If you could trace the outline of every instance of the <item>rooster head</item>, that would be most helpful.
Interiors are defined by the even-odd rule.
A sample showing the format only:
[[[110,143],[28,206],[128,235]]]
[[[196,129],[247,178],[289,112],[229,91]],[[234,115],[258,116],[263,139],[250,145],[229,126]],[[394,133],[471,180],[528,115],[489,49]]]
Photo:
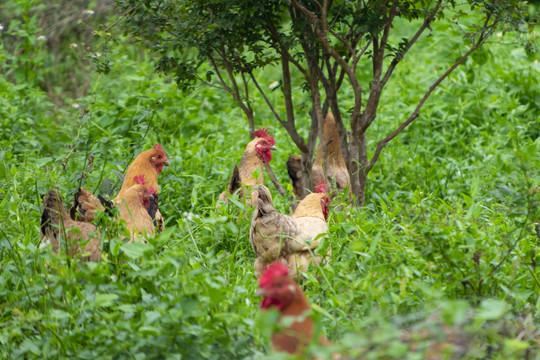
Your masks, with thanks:
[[[327,191],[326,185],[324,181],[321,181],[316,185],[315,190],[316,188],[316,193],[326,193]]]
[[[297,296],[297,292],[300,290],[298,286],[288,275],[288,267],[279,262],[275,262],[267,267],[259,279],[259,291],[256,293],[264,298],[261,304],[261,309],[267,309],[274,306],[281,310],[291,303],[292,300]]]
[[[136,188],[137,193],[138,192],[140,201],[146,209],[149,209],[151,200],[156,201],[157,199],[157,191],[152,187],[145,188],[147,187],[143,187],[145,186]],[[145,175],[138,175],[134,177],[135,183],[139,185],[146,185]]]
[[[169,162],[167,160],[167,156],[159,143],[156,143],[153,148],[153,149],[150,150],[150,162],[152,165],[156,170],[158,174],[162,172],[163,166],[169,166]]]
[[[148,210],[150,203],[150,198],[152,195],[150,191],[146,187],[143,183],[139,183],[144,180],[144,176],[140,175],[135,177],[136,181],[140,181],[138,183],[132,186],[125,192],[123,196],[123,200],[125,201],[128,208],[135,206],[135,202],[138,201],[142,204],[144,208]]]
[[[330,198],[326,195],[327,190],[326,185],[324,181],[320,181],[316,186],[316,193],[323,194],[325,196],[321,197],[321,206],[322,210],[325,220],[328,220],[329,210],[329,206],[331,202]]]
[[[274,138],[271,136],[269,136],[268,129],[262,128],[255,131],[254,134],[258,140],[255,145],[255,149],[259,158],[265,163],[270,163],[272,156],[271,150],[276,150]]]

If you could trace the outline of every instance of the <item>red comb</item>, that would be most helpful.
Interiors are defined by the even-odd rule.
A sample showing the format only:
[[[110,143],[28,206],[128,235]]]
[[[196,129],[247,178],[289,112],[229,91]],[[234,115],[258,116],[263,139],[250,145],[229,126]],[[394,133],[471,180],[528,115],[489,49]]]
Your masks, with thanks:
[[[269,133],[267,128],[260,128],[254,132],[254,135],[261,138],[268,137]]]
[[[324,181],[321,181],[316,185],[315,190],[316,188],[316,193],[326,193],[327,191],[326,185]]]
[[[157,191],[152,187],[150,187],[147,189],[150,194],[157,195]]]
[[[137,175],[139,176],[135,176],[134,179],[135,183],[143,185],[146,183],[145,176],[143,175]]]
[[[154,149],[157,150],[163,151],[163,150],[160,144],[158,143],[157,142],[154,146]]]
[[[259,286],[263,288],[269,286],[271,282],[275,277],[284,276],[288,276],[288,268],[283,263],[277,262],[270,265],[265,269],[263,273],[259,279]]]

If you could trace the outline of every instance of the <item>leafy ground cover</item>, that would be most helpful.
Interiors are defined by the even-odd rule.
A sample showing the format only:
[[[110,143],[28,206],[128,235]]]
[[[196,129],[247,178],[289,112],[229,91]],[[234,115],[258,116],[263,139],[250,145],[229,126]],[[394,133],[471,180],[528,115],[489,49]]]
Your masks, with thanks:
[[[53,40],[39,15],[48,2],[22,2],[2,4],[12,17],[1,15],[0,134],[0,355],[4,358],[171,358],[204,359],[276,358],[267,345],[276,313],[260,313],[253,267],[254,255],[248,240],[249,219],[238,217],[234,206],[219,215],[214,211],[216,201],[248,140],[247,123],[231,99],[214,89],[204,87],[183,95],[172,81],[155,73],[148,55],[128,39],[114,43],[89,38],[85,30],[64,33]],[[539,229],[540,110],[539,63],[516,46],[502,44],[513,41],[512,34],[501,34],[500,39],[472,57],[432,96],[416,123],[385,149],[368,182],[366,205],[361,211],[336,200],[330,219],[329,244],[333,250],[330,264],[307,275],[303,286],[318,324],[336,346],[332,349],[351,353],[352,358],[425,358],[429,344],[438,343],[450,357],[514,359],[538,356],[539,336],[537,319],[540,314]],[[144,245],[124,246],[114,235],[114,224],[103,225],[104,255],[100,263],[80,264],[39,245],[40,196],[56,185],[67,200],[81,183],[94,191],[108,178],[114,184],[133,155],[160,141],[172,162],[161,176],[160,208],[167,220],[167,230]],[[422,50],[406,59],[381,100],[380,122],[369,130],[385,135],[409,114],[436,70],[441,68],[440,53],[461,46],[459,35],[450,31],[422,40]],[[282,185],[288,184],[285,162],[293,143],[262,106],[256,116],[257,126],[268,126],[279,149],[271,163]],[[107,18],[110,8],[81,2],[73,5],[70,26],[98,30],[101,22],[113,23],[117,17]],[[297,111],[308,110],[307,98],[299,88],[295,93]],[[277,209],[288,213],[290,200],[273,193]],[[271,84],[279,75],[271,70],[261,76],[262,83]],[[95,72],[97,66],[109,66],[109,74]],[[88,169],[88,155],[94,155],[93,167]],[[53,44],[59,49],[59,58],[53,58]],[[324,355],[326,350],[313,347],[315,354]]]

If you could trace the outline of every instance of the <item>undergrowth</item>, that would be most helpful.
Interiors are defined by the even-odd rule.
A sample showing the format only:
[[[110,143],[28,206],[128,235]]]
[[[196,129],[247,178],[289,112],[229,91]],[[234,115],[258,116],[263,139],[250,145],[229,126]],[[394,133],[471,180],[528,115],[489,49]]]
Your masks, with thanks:
[[[148,55],[125,39],[106,53],[109,74],[97,73],[91,59],[105,42],[95,38],[91,50],[70,46],[77,40],[58,41],[56,50],[39,43],[36,36],[44,31],[37,19],[42,2],[9,2],[13,17],[2,16],[0,59],[5,59],[0,80],[0,307],[0,354],[2,358],[137,358],[232,359],[269,357],[269,337],[276,313],[260,313],[253,264],[255,258],[248,239],[250,209],[232,206],[216,214],[215,205],[248,141],[247,123],[232,100],[215,89],[201,87],[191,94],[181,94],[172,81],[155,73]],[[463,358],[521,358],[539,352],[537,320],[540,315],[539,248],[540,91],[537,84],[540,66],[515,47],[493,43],[461,67],[436,91],[415,123],[386,148],[369,177],[364,209],[347,207],[346,199],[336,199],[328,224],[332,258],[326,266],[306,274],[303,286],[320,328],[341,351],[368,358],[422,358],[422,345],[414,349],[402,343],[404,333],[421,333],[422,326],[439,329],[460,325],[474,343]],[[166,230],[145,244],[124,247],[118,240],[109,240],[101,262],[82,264],[39,244],[41,195],[56,186],[68,202],[80,184],[97,192],[107,178],[119,190],[121,174],[134,155],[152,146],[160,141],[172,164],[160,176],[160,209],[166,220]],[[397,69],[396,80],[383,95],[379,122],[370,131],[384,135],[409,114],[429,80],[440,49],[432,43],[450,41],[457,35],[441,32],[438,39],[423,39],[423,46],[432,50],[412,55]],[[271,164],[281,183],[287,188],[286,158],[295,146],[262,104],[255,125],[269,127],[278,147]],[[66,79],[55,72],[87,78],[88,86],[64,87]],[[281,212],[289,213],[289,199],[273,192],[275,204]],[[296,88],[297,111],[306,108],[303,120],[307,120],[306,95]],[[47,56],[56,51],[71,59],[52,64]],[[270,84],[276,77],[271,71],[262,75],[261,83]],[[89,20],[87,25],[98,32],[100,21]],[[94,19],[116,20],[106,11]],[[95,3],[84,3],[79,12],[95,8]],[[90,154],[95,158],[89,169]]]

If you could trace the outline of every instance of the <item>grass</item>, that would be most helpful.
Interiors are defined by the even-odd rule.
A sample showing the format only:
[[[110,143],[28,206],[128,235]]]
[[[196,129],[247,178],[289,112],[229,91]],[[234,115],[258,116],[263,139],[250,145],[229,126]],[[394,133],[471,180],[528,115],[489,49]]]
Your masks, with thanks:
[[[230,97],[207,87],[182,95],[171,81],[154,73],[149,56],[127,41],[117,44],[110,56],[112,66],[109,75],[87,72],[90,84],[87,95],[75,98],[64,92],[64,106],[52,103],[51,98],[35,81],[13,81],[8,72],[0,76],[0,224],[0,354],[2,358],[141,358],[233,359],[248,358],[277,358],[269,352],[269,336],[276,314],[260,312],[253,266],[254,255],[248,240],[249,218],[238,219],[233,206],[218,216],[214,210],[218,194],[223,191],[233,166],[238,163],[248,138],[247,123]],[[420,358],[429,341],[421,338],[422,328],[443,335],[447,326],[458,326],[461,334],[469,334],[471,343],[464,358],[522,358],[538,352],[538,327],[535,319],[540,315],[540,274],[537,269],[540,130],[539,91],[535,84],[540,67],[517,48],[494,43],[459,68],[431,97],[417,121],[386,148],[370,175],[364,209],[333,210],[330,220],[329,241],[333,256],[328,265],[307,275],[303,285],[318,325],[340,349],[365,358]],[[67,201],[77,188],[89,154],[95,155],[94,167],[82,184],[97,190],[104,179],[117,180],[131,156],[160,141],[172,162],[160,176],[160,209],[166,217],[167,230],[145,245],[124,248],[114,236],[106,242],[101,263],[80,264],[39,245],[40,196],[56,185]],[[445,68],[440,43],[455,43],[455,34],[444,32],[419,44],[420,51],[403,62],[382,98],[379,117],[369,132],[372,151],[376,142],[409,115],[436,71]],[[296,148],[257,97],[256,126],[268,126],[280,150],[274,154],[272,165],[282,185],[288,183],[284,162]],[[273,193],[277,208],[287,213],[289,200]],[[420,344],[414,348],[399,340],[408,333]],[[307,98],[298,90],[295,95],[299,112]],[[14,58],[8,48],[0,47],[0,58]],[[263,84],[275,81],[270,74],[262,74]],[[41,46],[36,62],[50,51]],[[35,70],[46,63],[36,63],[28,67]],[[86,58],[82,49],[74,58]]]

